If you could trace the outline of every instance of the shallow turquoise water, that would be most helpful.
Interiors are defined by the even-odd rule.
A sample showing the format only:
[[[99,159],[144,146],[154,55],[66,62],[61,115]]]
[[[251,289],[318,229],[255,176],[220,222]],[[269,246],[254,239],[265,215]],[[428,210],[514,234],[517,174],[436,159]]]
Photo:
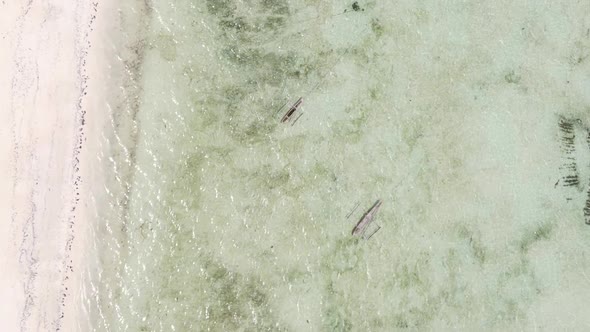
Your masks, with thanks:
[[[565,275],[583,285],[589,258],[574,253],[590,246],[579,206],[564,204],[564,190],[552,187],[560,175],[558,113],[574,118],[584,113],[562,111],[559,107],[542,113],[542,101],[535,101],[535,80],[552,81],[552,74],[533,72],[538,65],[518,60],[512,54],[531,55],[546,47],[520,28],[534,29],[544,17],[499,16],[509,9],[471,5],[359,2],[356,11],[350,1],[257,1],[209,0],[201,2],[150,3],[140,40],[127,46],[138,57],[126,67],[140,75],[127,90],[139,99],[127,98],[124,116],[113,118],[113,132],[123,134],[106,139],[111,147],[104,161],[116,176],[105,185],[110,194],[96,230],[99,268],[93,274],[96,297],[87,304],[97,331],[259,331],[263,330],[370,331],[401,329],[533,328],[538,325],[547,303],[552,303]],[[382,227],[369,241],[353,238],[350,232],[361,216],[379,197],[384,203],[375,222]],[[280,105],[292,103],[303,96],[302,115],[297,122],[281,123]],[[556,247],[567,259],[557,262]],[[486,9],[502,19],[485,17]],[[530,167],[543,158],[545,166]],[[575,199],[578,205],[586,198],[582,195]],[[547,99],[558,106],[563,100]],[[357,202],[361,206],[347,217]]]

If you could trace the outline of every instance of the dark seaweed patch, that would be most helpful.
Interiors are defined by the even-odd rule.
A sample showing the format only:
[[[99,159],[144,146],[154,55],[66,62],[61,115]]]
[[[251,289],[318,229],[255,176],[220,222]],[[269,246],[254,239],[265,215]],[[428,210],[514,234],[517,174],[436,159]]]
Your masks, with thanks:
[[[264,82],[272,86],[277,86],[283,83],[287,79],[304,79],[312,72],[317,69],[317,65],[314,60],[301,57],[295,53],[291,52],[283,54],[268,52],[264,53],[258,49],[252,48],[241,48],[236,45],[232,45],[224,49],[223,54],[230,61],[240,66],[250,70],[253,76],[253,81],[258,82]]]
[[[272,123],[268,121],[262,121],[254,120],[244,127],[241,123],[235,122],[230,122],[226,123],[226,128],[230,128],[228,134],[236,141],[240,143],[254,144],[262,142],[268,138],[269,134],[273,132],[277,125],[276,123]]]
[[[380,21],[376,18],[373,18],[371,21],[371,29],[377,38],[380,38],[384,33],[384,28]]]
[[[265,293],[264,287],[256,277],[244,275],[233,270],[207,255],[191,255],[186,253],[194,251],[189,247],[176,250],[170,258],[161,261],[157,275],[164,279],[161,287],[154,290],[154,295],[162,303],[174,303],[174,307],[183,307],[182,311],[168,311],[165,306],[150,307],[146,309],[145,315],[151,318],[147,326],[157,324],[159,317],[180,323],[181,329],[191,330],[189,326],[198,326],[205,330],[269,330],[276,325],[275,320],[269,310],[268,302],[270,297]],[[192,233],[179,230],[175,233],[177,241],[185,241]],[[194,269],[189,273],[176,273],[179,267],[183,269]],[[197,312],[206,312],[206,316],[199,319]],[[186,312],[193,313],[187,317]]]
[[[241,4],[235,0],[207,0],[207,8],[210,13],[218,18],[218,23],[221,35],[224,39],[250,43],[256,40],[267,39],[271,34],[284,27],[285,23],[285,19],[289,13],[289,8],[285,0],[277,1],[263,0],[257,4],[250,4],[246,15],[239,14],[246,14],[237,7]]]
[[[250,65],[256,61],[259,57],[259,51],[255,50],[245,50],[247,51],[242,50],[236,45],[231,45],[222,50],[222,54],[230,61],[236,64],[243,65]]]
[[[237,31],[246,30],[250,30],[251,28],[249,24],[246,21],[244,17],[235,17],[237,18],[229,19],[224,19],[220,20],[219,24],[222,28],[227,29],[235,30]]]
[[[469,239],[469,247],[473,256],[477,261],[477,262],[481,264],[485,263],[486,259],[487,251],[478,236],[477,236],[471,231],[465,227],[461,226],[458,231],[459,236],[465,239]]]
[[[528,251],[531,246],[535,243],[542,240],[548,240],[552,232],[553,227],[550,223],[546,223],[541,225],[534,230],[530,231],[524,235],[520,243],[519,247],[522,253]]]
[[[286,21],[284,17],[280,16],[271,16],[267,17],[263,24],[264,28],[268,30],[274,31],[279,29],[280,28],[284,27]]]
[[[235,12],[236,8],[235,3],[234,5],[234,0],[206,0],[207,6],[207,10],[212,14],[217,16],[226,17],[231,16]]]
[[[585,62],[585,61],[589,56],[590,58],[590,47],[587,43],[578,41],[579,42],[576,42],[571,54],[569,57],[569,63],[573,66],[577,66]]]
[[[330,305],[325,312],[325,316],[324,325],[327,331],[352,331],[352,324],[348,318],[346,312],[340,307],[336,305]]]
[[[514,84],[518,84],[521,80],[521,76],[517,74],[514,70],[510,70],[505,76],[504,78],[507,83]]]
[[[260,3],[262,8],[267,12],[269,12],[275,14],[288,15],[289,13],[289,8],[286,0],[261,0]]]

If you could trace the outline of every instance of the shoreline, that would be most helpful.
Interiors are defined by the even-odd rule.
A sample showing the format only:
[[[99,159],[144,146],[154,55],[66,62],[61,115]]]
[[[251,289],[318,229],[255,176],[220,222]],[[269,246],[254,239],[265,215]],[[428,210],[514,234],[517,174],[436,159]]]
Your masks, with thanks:
[[[92,89],[101,89],[100,93],[89,94],[85,100],[89,105],[93,105],[97,108],[96,116],[89,114],[88,122],[94,124],[86,128],[88,138],[94,138],[91,145],[86,142],[87,148],[82,152],[88,154],[83,158],[88,164],[82,170],[87,180],[82,183],[88,199],[83,210],[89,219],[101,221],[92,224],[87,233],[88,239],[80,242],[86,245],[89,263],[84,264],[83,279],[78,289],[88,286],[80,296],[88,323],[87,328],[81,330],[108,330],[112,321],[118,318],[111,308],[114,300],[112,296],[120,292],[119,286],[113,278],[121,272],[128,259],[127,250],[128,206],[134,182],[134,174],[136,170],[135,157],[140,127],[137,115],[140,110],[143,90],[142,72],[144,51],[148,46],[144,35],[149,27],[151,10],[149,3],[141,0],[120,4],[110,1],[100,7],[104,15],[99,15],[94,29],[100,31],[94,36],[101,41],[92,43],[100,45],[101,49],[95,49],[89,56],[89,61],[99,64],[88,69],[90,77],[106,77],[101,81],[109,84],[98,84]]]
[[[0,231],[2,243],[6,244],[2,263],[5,268],[1,282],[1,296],[6,301],[0,313],[4,328],[11,331],[48,330],[80,330],[84,291],[82,272],[82,263],[87,255],[87,236],[92,223],[88,207],[92,163],[91,156],[99,146],[89,133],[89,128],[99,128],[102,119],[97,102],[105,97],[101,86],[106,86],[103,63],[99,61],[103,45],[99,45],[101,31],[96,31],[94,22],[97,16],[107,16],[103,9],[110,1],[87,3],[81,1],[71,6],[52,3],[4,4],[0,6],[5,16],[1,38],[6,45],[0,53],[0,68],[7,74],[0,82],[3,87],[2,106],[5,123],[2,132],[2,150],[9,160],[3,163],[1,170],[9,180],[1,193],[3,218],[11,222],[2,224]]]

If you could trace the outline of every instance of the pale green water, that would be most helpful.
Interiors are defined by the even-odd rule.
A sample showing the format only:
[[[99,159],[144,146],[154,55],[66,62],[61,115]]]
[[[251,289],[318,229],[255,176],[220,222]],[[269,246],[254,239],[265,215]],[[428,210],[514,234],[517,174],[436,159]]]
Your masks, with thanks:
[[[142,72],[126,90],[141,97],[127,99],[125,116],[113,119],[114,132],[127,133],[135,126],[136,134],[106,137],[108,165],[118,176],[106,187],[113,193],[97,227],[100,274],[95,276],[95,299],[88,304],[97,331],[385,331],[403,329],[525,329],[561,327],[580,329],[590,323],[582,308],[590,293],[589,227],[584,224],[583,208],[589,181],[587,131],[588,75],[580,74],[589,64],[576,61],[590,50],[585,29],[590,22],[572,19],[589,5],[567,6],[543,9],[496,2],[485,5],[361,1],[356,12],[351,2],[275,0],[245,1],[211,0],[204,1],[152,2],[143,25],[133,23],[146,37],[132,47],[142,60],[127,65]],[[567,176],[558,116],[580,120],[576,128],[580,184],[576,190],[553,183]],[[364,211],[380,197],[384,202],[375,222],[383,228],[368,241],[354,239],[349,233]],[[294,125],[281,123],[277,107],[303,96],[303,115]],[[345,217],[358,201],[361,205],[349,219]]]

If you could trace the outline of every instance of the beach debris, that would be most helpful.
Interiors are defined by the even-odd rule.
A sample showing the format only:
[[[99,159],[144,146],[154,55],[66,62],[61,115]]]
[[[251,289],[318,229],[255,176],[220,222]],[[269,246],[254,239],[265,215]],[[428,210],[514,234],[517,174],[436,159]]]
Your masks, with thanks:
[[[366,231],[368,227],[374,219],[374,218],[380,207],[382,202],[379,198],[375,203],[362,217],[353,229],[351,234],[355,236],[363,235]],[[369,237],[373,235],[376,231],[375,230]]]

